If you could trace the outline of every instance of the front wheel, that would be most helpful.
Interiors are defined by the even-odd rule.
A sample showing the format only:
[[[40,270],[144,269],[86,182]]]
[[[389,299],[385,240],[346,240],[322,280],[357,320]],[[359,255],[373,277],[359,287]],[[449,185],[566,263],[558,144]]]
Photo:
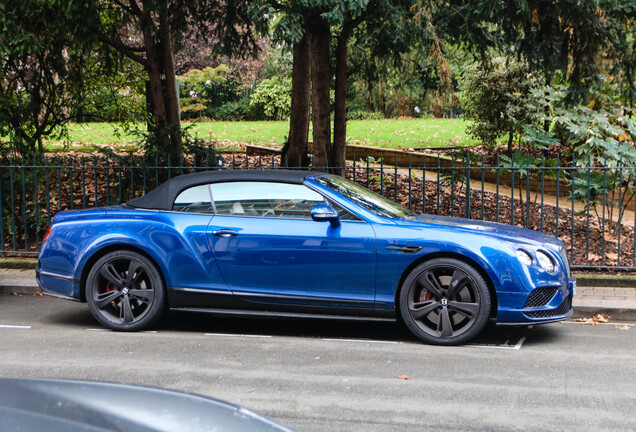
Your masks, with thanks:
[[[163,313],[165,304],[165,285],[157,267],[146,257],[136,252],[130,251],[114,251],[103,256],[92,266],[86,281],[86,297],[89,308],[94,317],[103,325],[109,328],[120,331],[135,331],[144,329],[156,323]]]
[[[399,298],[400,315],[403,321],[412,333],[425,342],[438,345],[459,345],[472,339],[482,331],[488,320],[491,302],[490,295],[486,282],[476,269],[462,261],[450,258],[437,258],[420,264],[409,274],[403,283]]]

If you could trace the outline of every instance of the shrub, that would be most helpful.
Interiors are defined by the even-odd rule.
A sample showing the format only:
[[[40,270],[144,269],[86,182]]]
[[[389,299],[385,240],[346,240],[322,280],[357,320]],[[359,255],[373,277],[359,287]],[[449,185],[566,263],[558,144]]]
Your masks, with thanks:
[[[233,102],[227,102],[212,112],[212,116],[214,119],[224,121],[238,121],[245,120],[249,119],[249,103],[243,100]]]
[[[193,69],[178,77],[180,87],[179,91],[181,102],[181,115],[183,119],[188,119],[199,118],[204,115],[208,117],[216,118],[215,114],[223,105],[231,103],[236,103],[240,100],[240,96],[237,83],[233,79],[229,78],[229,67],[223,64],[215,68],[208,67],[202,70]],[[203,104],[204,109],[200,108]]]
[[[366,120],[371,119],[375,120],[384,118],[383,114],[378,112],[373,112],[362,110],[347,110],[347,120]]]
[[[531,113],[528,108],[528,102],[530,95],[530,90],[538,85],[538,79],[531,73],[525,64],[510,59],[496,58],[473,69],[464,84],[464,94],[466,109],[465,114],[466,118],[475,122],[467,129],[470,135],[481,140],[487,145],[495,145],[497,140],[507,135],[508,147],[511,155],[513,139],[520,135],[524,125],[531,121],[530,117]]]
[[[271,78],[266,79],[259,84],[256,88],[250,99],[250,107],[262,112],[267,119],[285,119],[289,118],[291,99],[291,78],[283,78],[276,76]]]

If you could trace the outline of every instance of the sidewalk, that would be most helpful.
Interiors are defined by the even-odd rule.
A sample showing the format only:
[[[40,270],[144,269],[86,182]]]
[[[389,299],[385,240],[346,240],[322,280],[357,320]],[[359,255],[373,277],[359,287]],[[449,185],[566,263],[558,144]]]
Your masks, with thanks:
[[[619,277],[596,275],[576,275],[578,280],[576,295],[573,302],[574,310],[574,318],[590,318],[597,313],[612,317],[612,321],[619,322],[625,321],[636,322],[636,277]],[[35,279],[35,271],[31,269],[8,269],[0,268],[0,295],[7,294],[36,295],[40,290]]]

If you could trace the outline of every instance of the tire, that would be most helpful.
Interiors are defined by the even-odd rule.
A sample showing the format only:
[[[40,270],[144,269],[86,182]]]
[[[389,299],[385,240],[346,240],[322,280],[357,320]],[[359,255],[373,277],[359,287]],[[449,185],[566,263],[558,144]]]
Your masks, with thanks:
[[[86,282],[86,298],[90,311],[97,321],[106,327],[119,331],[136,331],[145,329],[155,324],[161,317],[165,309],[165,285],[158,269],[148,258],[136,252],[123,250],[108,253],[95,262],[89,272]]]
[[[426,343],[438,345],[459,345],[469,341],[481,333],[488,320],[491,306],[490,292],[484,279],[474,267],[460,260],[449,258],[436,258],[418,265],[407,277],[402,285],[399,297],[400,316],[407,327],[413,334]]]

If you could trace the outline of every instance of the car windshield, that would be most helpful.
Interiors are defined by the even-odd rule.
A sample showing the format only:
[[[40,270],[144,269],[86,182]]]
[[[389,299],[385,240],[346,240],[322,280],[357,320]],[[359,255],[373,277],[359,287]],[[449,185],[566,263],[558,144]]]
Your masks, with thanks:
[[[315,181],[347,198],[375,214],[384,217],[404,217],[412,215],[412,212],[396,203],[381,196],[356,183],[340,177],[334,176],[323,176],[314,178]]]

